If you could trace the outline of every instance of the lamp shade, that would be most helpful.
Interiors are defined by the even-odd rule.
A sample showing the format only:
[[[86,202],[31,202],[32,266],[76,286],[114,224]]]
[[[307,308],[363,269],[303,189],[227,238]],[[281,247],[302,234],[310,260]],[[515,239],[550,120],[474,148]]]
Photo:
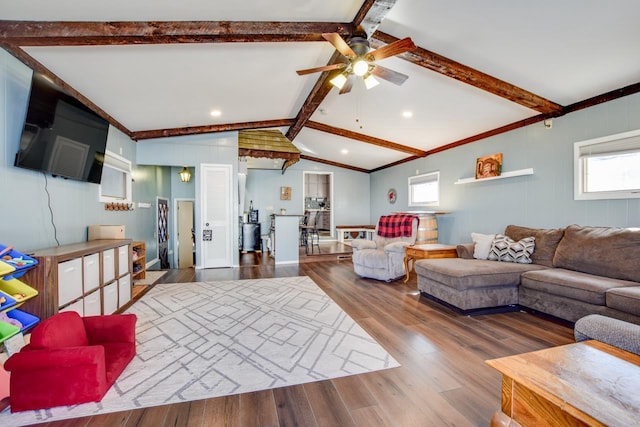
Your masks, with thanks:
[[[180,178],[182,182],[189,182],[191,178],[191,173],[187,167],[183,167],[183,168],[179,173]]]

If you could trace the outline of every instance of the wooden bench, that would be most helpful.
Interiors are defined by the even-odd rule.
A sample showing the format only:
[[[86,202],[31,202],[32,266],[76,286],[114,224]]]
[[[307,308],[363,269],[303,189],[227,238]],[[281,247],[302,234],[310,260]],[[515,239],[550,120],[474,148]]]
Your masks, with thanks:
[[[340,243],[347,244],[352,240],[358,238],[373,239],[373,234],[375,230],[375,225],[345,225],[343,226],[336,226],[338,242]]]

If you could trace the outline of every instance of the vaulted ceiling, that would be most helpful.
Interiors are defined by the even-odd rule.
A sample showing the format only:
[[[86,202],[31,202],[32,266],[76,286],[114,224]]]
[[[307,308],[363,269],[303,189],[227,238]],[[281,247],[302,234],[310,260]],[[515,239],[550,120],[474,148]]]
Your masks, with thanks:
[[[304,158],[368,173],[489,136],[640,91],[640,3],[635,0],[578,0],[522,2],[509,1],[362,0],[247,0],[240,2],[193,0],[178,3],[166,0],[91,2],[76,0],[0,1],[0,45],[34,69],[46,73],[134,140],[202,133],[254,129],[280,129],[301,152]],[[317,67],[340,60],[333,47],[321,34],[336,32],[347,40],[360,23],[367,32],[372,50],[409,36],[418,48],[398,56],[384,59],[380,64],[410,77],[401,87],[385,81],[369,91],[357,80],[351,92],[342,95],[328,82],[334,72],[297,76],[296,70]]]

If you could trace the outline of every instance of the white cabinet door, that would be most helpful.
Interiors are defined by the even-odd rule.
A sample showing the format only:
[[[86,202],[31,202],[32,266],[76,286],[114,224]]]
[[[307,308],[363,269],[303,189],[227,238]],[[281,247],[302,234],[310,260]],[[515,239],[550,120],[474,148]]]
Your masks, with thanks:
[[[104,313],[106,315],[111,314],[118,309],[118,282],[114,282],[102,288],[103,295]]]
[[[131,300],[131,275],[125,275],[118,280],[118,308],[120,308]]]
[[[100,275],[99,262],[99,252],[94,254],[88,255],[83,258],[84,268],[84,279],[83,288],[85,294],[93,290],[98,288],[100,285],[100,280],[99,273]]]
[[[101,315],[101,307],[100,290],[98,289],[93,292],[85,296],[83,300],[84,304],[84,316],[90,316]]]
[[[115,255],[114,249],[109,249],[102,252],[103,272],[103,283],[108,283],[114,279],[115,279],[115,258],[114,253]]]
[[[58,264],[58,307],[62,306],[82,296],[83,294],[82,258],[77,258],[75,259],[64,262]]]
[[[69,305],[64,308],[59,310],[59,312],[76,311],[80,316],[84,316],[84,307],[83,300],[81,299],[72,304]]]
[[[129,264],[130,252],[129,245],[126,245],[118,247],[118,277],[122,276],[129,273]]]

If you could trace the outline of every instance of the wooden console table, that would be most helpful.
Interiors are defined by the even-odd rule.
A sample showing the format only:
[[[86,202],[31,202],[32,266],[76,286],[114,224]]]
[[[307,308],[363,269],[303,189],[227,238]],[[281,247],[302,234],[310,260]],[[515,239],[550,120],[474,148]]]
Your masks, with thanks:
[[[502,395],[501,412],[496,412],[491,421],[491,427],[504,426],[640,426],[640,356],[597,341],[591,340],[487,361],[486,363],[502,373]]]
[[[415,270],[415,261],[421,259],[453,258],[457,258],[456,246],[452,245],[436,244],[423,244],[421,245],[406,246],[405,251],[404,263],[406,275],[404,283],[407,283],[410,277],[410,272]],[[414,260],[410,271],[409,267],[409,262]]]

